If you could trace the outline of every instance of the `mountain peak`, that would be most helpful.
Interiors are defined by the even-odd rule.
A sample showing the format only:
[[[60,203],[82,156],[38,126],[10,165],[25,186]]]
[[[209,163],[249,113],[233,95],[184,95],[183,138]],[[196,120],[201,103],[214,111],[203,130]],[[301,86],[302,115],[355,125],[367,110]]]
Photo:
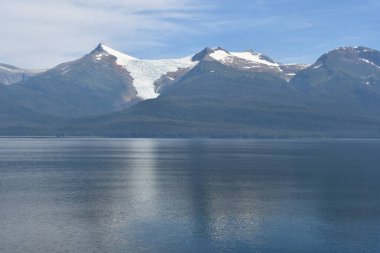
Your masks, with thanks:
[[[96,48],[89,53],[91,54],[96,54],[104,52],[103,45],[104,44],[100,43],[95,47]]]
[[[104,50],[109,54],[114,56],[119,59],[130,60],[135,60],[136,58],[123,53],[119,51],[115,50],[110,47],[103,44],[101,44],[101,48]]]
[[[212,48],[208,47],[207,47],[203,49],[203,50],[196,54],[192,57],[192,61],[213,60],[211,59],[215,58],[211,56],[212,54],[217,53],[230,54],[229,52],[221,47]]]
[[[212,50],[217,51],[222,51],[226,53],[231,53],[229,51],[219,46],[215,48]]]
[[[376,52],[376,50],[367,47],[361,46],[345,46],[343,47],[339,47],[332,50],[327,53],[327,54],[342,53],[349,53],[353,54],[365,52]]]
[[[203,60],[211,54],[214,50],[212,48],[208,47],[205,48],[201,51],[197,53],[192,57],[192,61],[199,61]]]
[[[336,78],[338,77],[343,79],[349,77],[350,81],[357,84],[362,85],[367,88],[380,80],[380,52],[371,48],[360,46],[352,46],[348,47],[339,47],[324,54],[301,75],[294,81],[298,82],[307,76],[312,82],[314,86],[318,85],[321,83],[326,83],[325,80],[334,80],[334,82],[339,82]]]
[[[99,60],[104,56],[111,55],[117,58],[117,59],[132,60],[136,60],[137,58],[130,56],[114,49],[102,43],[99,43],[97,46],[90,54],[95,55],[96,59]]]
[[[378,66],[380,63],[380,52],[376,50],[367,47],[361,46],[348,46],[344,47],[340,47],[330,51],[320,57],[314,65],[318,66],[322,64],[326,64],[326,63],[331,61],[335,62],[339,60],[339,61],[344,59],[345,62],[350,61],[353,63],[364,62],[370,61],[375,62]]]

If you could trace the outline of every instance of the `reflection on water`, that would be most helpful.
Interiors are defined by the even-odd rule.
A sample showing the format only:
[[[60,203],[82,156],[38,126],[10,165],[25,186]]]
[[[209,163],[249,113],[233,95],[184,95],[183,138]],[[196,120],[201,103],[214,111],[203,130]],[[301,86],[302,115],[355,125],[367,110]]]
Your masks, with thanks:
[[[0,252],[231,252],[380,252],[380,204],[379,163],[380,141],[265,141],[243,140],[166,140],[144,139],[0,139]]]

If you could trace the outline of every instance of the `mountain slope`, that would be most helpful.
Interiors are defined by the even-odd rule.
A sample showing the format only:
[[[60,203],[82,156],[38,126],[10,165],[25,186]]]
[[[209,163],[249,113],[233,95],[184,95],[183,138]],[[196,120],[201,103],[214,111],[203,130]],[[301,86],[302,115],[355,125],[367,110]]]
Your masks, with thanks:
[[[375,81],[377,77],[377,51],[363,48],[345,48],[325,54],[314,64],[301,72],[289,83],[272,71],[249,71],[227,64],[219,58],[210,57],[212,50],[198,56],[201,62],[185,75],[170,89],[155,100],[144,101],[125,111],[96,119],[87,119],[79,123],[78,128],[68,127],[66,131],[83,135],[82,128],[96,135],[138,137],[276,137],[380,137],[380,96],[373,85],[372,88],[365,83],[369,79]]]
[[[303,92],[315,106],[323,108],[327,111],[334,111],[339,114],[360,114],[366,117],[379,118],[380,104],[380,52],[373,49],[362,47],[341,47],[321,56],[312,66],[300,72],[292,79],[291,84],[297,89]]]
[[[353,79],[357,85],[362,85],[374,88],[376,91],[379,87],[380,73],[380,52],[376,50],[364,47],[343,47],[331,51],[323,55],[312,65],[304,71],[301,71],[293,81],[295,85],[297,85],[301,88],[328,88],[328,84],[329,80],[336,78],[339,76]]]
[[[122,109],[139,101],[135,96],[136,92],[131,84],[132,80],[126,71],[115,63],[115,57],[111,56],[104,57],[100,60],[96,60],[97,49],[77,61],[62,64],[39,75],[13,85],[8,88],[3,96],[11,97],[13,101],[19,105],[41,113],[67,118],[106,113]]]
[[[328,137],[346,137],[369,138],[380,137],[380,94],[379,90],[380,70],[380,53],[372,49],[361,47],[339,48],[320,57],[315,64],[309,66],[297,64],[293,65],[285,65],[277,63],[266,56],[249,51],[245,52],[229,52],[221,48],[207,48],[191,57],[177,59],[145,60],[126,55],[101,44],[93,51],[79,60],[63,64],[25,81],[9,86],[0,86],[0,134],[25,135],[52,135],[56,134],[125,137],[253,137],[257,138]]]
[[[0,96],[10,98],[14,103],[40,113],[66,118],[70,118],[91,115],[97,115],[121,110],[135,104],[140,101],[158,96],[157,90],[168,83],[173,82],[175,76],[179,76],[177,72],[181,72],[194,66],[196,62],[191,61],[191,57],[180,59],[156,60],[142,60],[123,54],[104,45],[100,44],[95,50],[78,60],[61,64],[43,73],[8,87]]]
[[[47,129],[51,130],[52,129],[51,125],[53,124],[57,126],[64,124],[63,119],[35,111],[34,111],[27,107],[14,102],[13,97],[4,95],[7,94],[7,86],[0,86],[0,97],[1,101],[0,105],[0,135],[29,135],[27,136],[38,135],[55,134],[55,131],[46,132]]]
[[[196,55],[177,59],[169,59],[149,60],[139,59],[119,52],[103,44],[99,44],[92,52],[77,60],[59,65],[38,75],[12,85],[2,93],[0,97],[9,98],[13,103],[39,113],[64,118],[71,118],[109,113],[121,110],[147,99],[155,98],[164,93],[174,85],[201,61],[218,61],[226,66],[249,72],[261,72],[275,74],[283,78],[285,72],[281,69],[283,65],[276,63],[264,55],[251,52],[229,53],[222,48],[212,49],[207,48]]]
[[[75,123],[75,127],[69,125],[64,131],[83,135],[82,129],[86,129],[90,134],[113,136],[196,137],[231,137],[235,136],[256,137],[270,136],[280,129],[284,131],[295,128],[294,117],[306,114],[304,102],[297,92],[290,88],[287,82],[279,77],[270,73],[248,72],[229,67],[217,61],[202,61],[176,83],[170,91],[153,100],[144,101],[125,111],[96,119],[88,119]]]

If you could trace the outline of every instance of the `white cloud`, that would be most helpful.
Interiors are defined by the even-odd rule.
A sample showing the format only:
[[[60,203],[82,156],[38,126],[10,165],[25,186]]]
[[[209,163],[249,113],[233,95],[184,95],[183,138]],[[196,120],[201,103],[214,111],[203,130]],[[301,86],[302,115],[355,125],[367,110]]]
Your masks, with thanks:
[[[194,0],[185,0],[179,1],[169,0],[50,0],[13,0],[1,4],[0,13],[0,31],[2,35],[0,51],[0,62],[12,63],[18,66],[39,68],[51,67],[59,63],[77,58],[92,49],[99,42],[105,42],[117,48],[131,51],[141,49],[145,47],[160,47],[165,37],[177,35],[179,31],[184,29],[182,22],[196,17],[203,6]]]
[[[222,46],[232,50],[242,50],[250,48],[266,53],[278,60],[299,55],[302,59],[306,55],[311,55],[309,62],[313,61],[317,54],[323,53],[322,49],[309,52],[317,42],[323,41],[327,44],[323,49],[335,47],[334,41],[350,35],[359,36],[359,39],[343,40],[342,45],[361,44],[375,47],[378,43],[378,15],[374,15],[379,5],[378,0],[368,0],[368,4],[358,6],[352,4],[342,9],[339,3],[331,1],[323,7],[314,1],[292,0],[279,0],[275,1],[255,0],[250,1],[240,0],[71,0],[3,0],[0,6],[0,62],[28,68],[41,68],[52,67],[59,63],[75,59],[89,52],[100,42],[137,57],[161,57],[182,56],[198,50],[205,46]]]

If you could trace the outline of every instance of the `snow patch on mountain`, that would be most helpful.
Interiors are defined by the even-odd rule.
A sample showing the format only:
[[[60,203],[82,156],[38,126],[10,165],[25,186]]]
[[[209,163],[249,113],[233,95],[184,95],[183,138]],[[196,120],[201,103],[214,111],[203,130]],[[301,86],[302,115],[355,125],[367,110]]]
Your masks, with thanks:
[[[365,59],[359,59],[359,60],[369,64],[378,68],[380,68],[380,66],[379,66],[373,62],[369,60]]]
[[[214,52],[210,54],[210,57],[218,61],[225,62],[228,57],[231,57],[231,54],[223,50],[215,50]]]
[[[264,59],[260,53],[257,54],[249,51],[243,52],[232,52],[230,53],[224,50],[220,49],[219,49],[212,52],[209,56],[216,60],[224,63],[226,62],[230,62],[235,58],[241,59],[250,62],[258,64],[261,64],[273,67],[278,67],[281,65],[280,64],[268,61]]]
[[[126,69],[130,74],[133,79],[133,85],[137,92],[137,96],[143,99],[150,99],[158,97],[159,95],[155,89],[154,83],[164,75],[170,72],[175,72],[181,69],[185,69],[194,67],[199,62],[195,61],[192,61],[192,56],[176,59],[148,60],[140,59],[124,54],[109,47],[104,45],[101,45],[104,50],[111,55],[116,56],[116,63]],[[97,56],[96,55],[97,59],[102,56]]]
[[[0,69],[3,69],[7,71],[12,71],[12,70],[6,67],[0,65]]]
[[[118,59],[121,59],[125,61],[126,60],[136,60],[138,59],[131,56],[125,54],[115,50],[105,45],[101,44],[101,47],[108,53],[114,56]]]
[[[261,55],[260,53],[256,54],[246,51],[248,52],[233,52],[231,53],[232,55],[237,57],[248,61],[262,64],[270,66],[278,67],[280,65],[277,63],[273,63],[261,58],[262,53]]]

